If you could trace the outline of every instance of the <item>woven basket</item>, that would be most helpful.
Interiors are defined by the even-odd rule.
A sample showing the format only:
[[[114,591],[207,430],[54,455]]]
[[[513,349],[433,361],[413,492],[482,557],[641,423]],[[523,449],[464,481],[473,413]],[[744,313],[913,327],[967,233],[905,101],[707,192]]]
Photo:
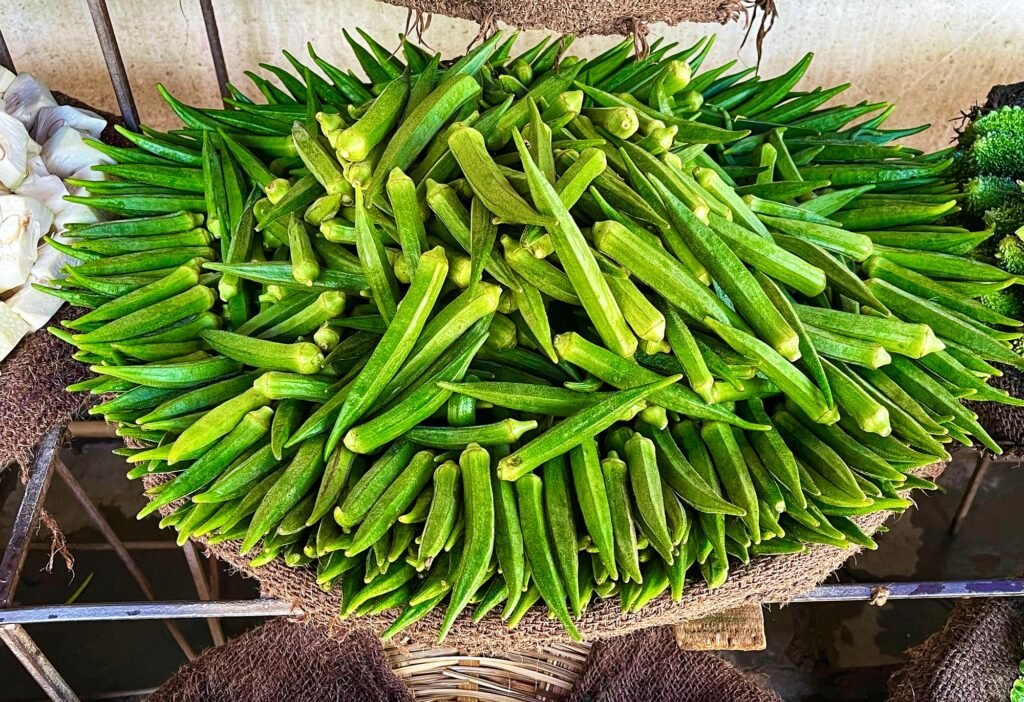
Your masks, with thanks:
[[[681,602],[674,602],[666,595],[649,603],[640,612],[623,615],[616,599],[594,600],[576,624],[587,641],[597,641],[652,627],[662,626],[705,617],[744,605],[768,602],[783,603],[815,587],[857,551],[824,546],[814,546],[803,554],[755,558],[745,565],[733,565],[726,584],[711,591],[703,581],[688,583]],[[341,601],[339,591],[324,592],[315,584],[315,571],[309,567],[290,568],[279,559],[254,569],[239,553],[239,542],[227,542],[211,545],[199,538],[199,545],[241,573],[257,580],[262,594],[292,602],[303,610],[306,620],[319,626],[333,636],[343,637],[356,630],[379,634],[394,620],[393,612],[343,620],[338,617]],[[534,651],[543,647],[568,643],[569,639],[558,622],[550,618],[539,608],[532,608],[515,629],[508,629],[497,616],[489,616],[474,624],[466,617],[459,617],[444,642],[465,654],[484,655]],[[404,643],[413,646],[434,646],[442,614],[440,609],[403,631]],[[885,521],[887,513],[876,513],[856,520],[863,531],[871,534]],[[924,477],[933,478],[941,474],[945,464],[933,464],[916,472]],[[143,479],[148,488],[167,476],[149,476]],[[172,504],[160,510],[166,515],[178,505]]]

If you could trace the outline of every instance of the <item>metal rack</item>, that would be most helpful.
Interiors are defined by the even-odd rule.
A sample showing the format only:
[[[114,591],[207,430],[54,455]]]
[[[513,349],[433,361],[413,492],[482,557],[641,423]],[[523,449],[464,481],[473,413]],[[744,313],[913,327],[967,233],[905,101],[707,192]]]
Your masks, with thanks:
[[[25,625],[93,621],[136,620],[162,620],[187,657],[192,658],[196,655],[174,621],[181,619],[207,619],[214,642],[218,645],[224,641],[219,618],[298,616],[303,612],[288,602],[272,599],[220,601],[215,583],[207,580],[194,545],[189,543],[184,547],[186,560],[197,587],[198,600],[158,602],[146,578],[133,559],[127,546],[120,540],[58,456],[67,427],[54,426],[39,444],[9,542],[0,561],[0,637],[51,700],[78,700],[75,693],[25,630]],[[108,544],[128,570],[148,601],[124,603],[53,605],[12,607],[15,591],[30,545],[30,536],[38,519],[54,473],[60,476]],[[1024,580],[989,580],[835,584],[821,585],[790,601],[802,603],[846,601],[864,601],[880,604],[886,600],[907,599],[1024,596]],[[105,0],[86,0],[124,124],[137,131],[140,118]],[[212,0],[199,0],[220,94],[227,95],[228,74],[221,44]],[[980,455],[973,479],[953,523],[954,532],[967,511],[991,457]],[[16,67],[0,31],[0,65],[13,71]]]

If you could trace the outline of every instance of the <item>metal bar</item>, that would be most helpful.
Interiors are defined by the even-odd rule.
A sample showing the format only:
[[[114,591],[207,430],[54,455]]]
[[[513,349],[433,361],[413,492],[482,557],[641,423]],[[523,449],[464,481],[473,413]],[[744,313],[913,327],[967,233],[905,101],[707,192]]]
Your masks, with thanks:
[[[34,642],[21,625],[11,626],[0,626],[0,639],[11,651],[44,692],[51,700],[71,702],[77,702],[78,698],[75,693]]]
[[[0,31],[0,65],[12,72],[17,73],[16,68],[5,39],[3,36],[2,31]]]
[[[96,507],[75,478],[60,460],[55,460],[56,470],[93,523],[110,545],[138,585],[144,596],[151,601],[156,601],[156,596],[148,580],[112,528]],[[164,624],[183,652],[189,660],[195,660],[196,654],[175,622],[165,621]]]
[[[87,2],[121,114],[126,126],[136,132],[139,126],[139,118],[130,84],[111,22],[105,0],[87,0]]]
[[[198,597],[202,601],[211,601],[210,590],[199,555],[192,541],[187,541],[183,548],[184,555],[197,590]],[[222,628],[218,619],[211,617],[206,620],[210,631],[214,646],[220,646],[226,643]]]
[[[200,0],[200,5],[202,12],[207,36],[220,93],[222,97],[228,97],[227,84],[229,80],[224,56],[213,6],[212,0]]]
[[[958,533],[972,506],[979,489],[993,461],[993,455],[987,451],[983,451],[978,454],[978,458],[973,472],[949,528],[949,533],[954,536]]]
[[[273,599],[208,602],[185,602],[179,601],[57,605],[45,605],[21,607],[0,610],[0,625],[15,624],[95,621],[172,619],[194,619],[214,617],[250,617],[301,616],[302,610],[285,601]]]
[[[51,428],[44,436],[38,447],[20,506],[12,528],[11,536],[0,563],[0,608],[9,606],[13,600],[15,589],[25,560],[32,531],[38,518],[52,478],[54,466],[58,462],[55,457],[59,448],[63,429],[59,425]]]
[[[115,603],[103,604],[48,605],[12,608],[0,611],[0,625],[60,622],[177,618],[301,616],[304,611],[286,600],[265,599],[204,602]],[[1024,597],[1024,580],[991,580],[967,581],[920,581],[896,583],[857,583],[821,585],[804,594],[788,600],[789,603],[844,601],[869,601],[881,599],[918,599],[992,597]]]
[[[1024,597],[1024,580],[987,579],[983,580],[949,581],[921,581],[886,583],[831,584],[821,585],[806,593],[791,599],[790,602],[872,601],[882,599],[927,599],[989,597]]]

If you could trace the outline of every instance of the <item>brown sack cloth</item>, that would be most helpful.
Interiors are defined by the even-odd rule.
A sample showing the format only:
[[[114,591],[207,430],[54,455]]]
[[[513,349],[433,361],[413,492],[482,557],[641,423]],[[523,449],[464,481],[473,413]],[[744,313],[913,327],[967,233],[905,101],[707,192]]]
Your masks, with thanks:
[[[555,3],[548,0],[383,0],[390,4],[407,8],[421,16],[439,14],[476,21],[488,32],[495,28],[498,21],[523,29],[545,29],[556,32],[584,35],[593,34],[606,35],[611,34],[646,33],[645,25],[659,21],[672,25],[684,22],[713,23],[723,24],[747,15],[754,6],[771,14],[774,3],[770,0],[564,0]]]
[[[977,599],[962,601],[953,609],[945,627],[922,644],[908,652],[909,663],[889,679],[889,702],[1004,702],[1008,700],[1011,687],[1018,674],[1018,667],[1024,655],[1024,601],[1009,599]]]
[[[568,702],[709,702],[783,702],[774,692],[761,688],[750,678],[715,655],[707,652],[680,650],[669,627],[660,627],[597,643],[593,646],[587,666],[569,697]]]
[[[436,677],[445,675],[440,668],[433,675],[413,676],[411,691],[390,671],[388,655],[402,656],[403,649],[391,647],[387,653],[372,636],[357,632],[340,641],[327,638],[320,630],[305,624],[279,619],[268,622],[221,647],[208,650],[196,660],[183,666],[149,698],[150,702],[277,702],[281,700],[358,700],[362,702],[403,702],[422,697],[441,699]],[[782,702],[774,693],[761,689],[750,678],[710,653],[685,651],[678,648],[669,627],[641,632],[594,645],[584,669],[566,702],[638,702]],[[506,684],[497,669],[473,666],[473,659],[449,658],[451,650],[436,651],[463,680],[459,687],[472,699],[471,690],[486,692],[492,700],[528,699],[531,695],[519,684]],[[565,691],[544,690],[536,699],[550,702],[563,699]],[[532,668],[531,662],[509,659],[506,665]],[[431,651],[423,651],[423,665],[430,665]]]
[[[277,618],[238,637],[221,647],[209,649],[195,660],[183,666],[149,698],[149,702],[265,702],[329,700],[346,700],[372,702],[411,702],[413,696],[391,671],[380,643],[371,635],[364,632],[354,632],[343,640],[331,639],[314,627]]]
[[[89,376],[87,366],[72,358],[74,349],[48,332],[44,328],[22,340],[11,354],[0,362],[0,471],[15,463],[23,467],[29,464],[36,445],[46,431],[55,424],[64,424],[80,414],[95,398],[87,393],[67,393],[64,388]],[[80,315],[82,311],[63,306],[51,320],[51,325]]]

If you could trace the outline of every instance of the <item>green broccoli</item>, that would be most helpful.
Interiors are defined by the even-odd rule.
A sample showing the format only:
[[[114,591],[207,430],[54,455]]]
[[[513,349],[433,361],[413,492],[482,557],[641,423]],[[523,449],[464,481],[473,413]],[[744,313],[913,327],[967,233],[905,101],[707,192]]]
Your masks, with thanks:
[[[966,195],[965,208],[971,214],[980,217],[984,215],[986,211],[1004,206],[1012,201],[1021,197],[1021,190],[1012,178],[983,175],[969,179],[964,186],[964,191]]]
[[[963,181],[965,226],[977,226],[981,218],[996,234],[979,246],[969,255],[994,264],[1015,275],[1024,275],[1024,182],[1019,181],[1024,178],[1024,109],[1019,106],[1005,106],[982,113],[982,108],[974,108],[971,113],[971,122],[959,135],[953,175]],[[979,302],[1012,318],[1024,319],[1024,294],[1015,287],[980,297]],[[1024,352],[1024,339],[1012,344],[1018,352]]]
[[[995,255],[996,259],[998,260],[1001,268],[1014,275],[1024,275],[1024,243],[1016,234],[1009,234],[1000,239]]]
[[[979,297],[978,301],[990,309],[1013,319],[1024,319],[1024,295],[1019,286],[1014,285],[1005,289]],[[1010,344],[1014,351],[1020,354],[1024,353],[1024,339],[1015,339]]]

